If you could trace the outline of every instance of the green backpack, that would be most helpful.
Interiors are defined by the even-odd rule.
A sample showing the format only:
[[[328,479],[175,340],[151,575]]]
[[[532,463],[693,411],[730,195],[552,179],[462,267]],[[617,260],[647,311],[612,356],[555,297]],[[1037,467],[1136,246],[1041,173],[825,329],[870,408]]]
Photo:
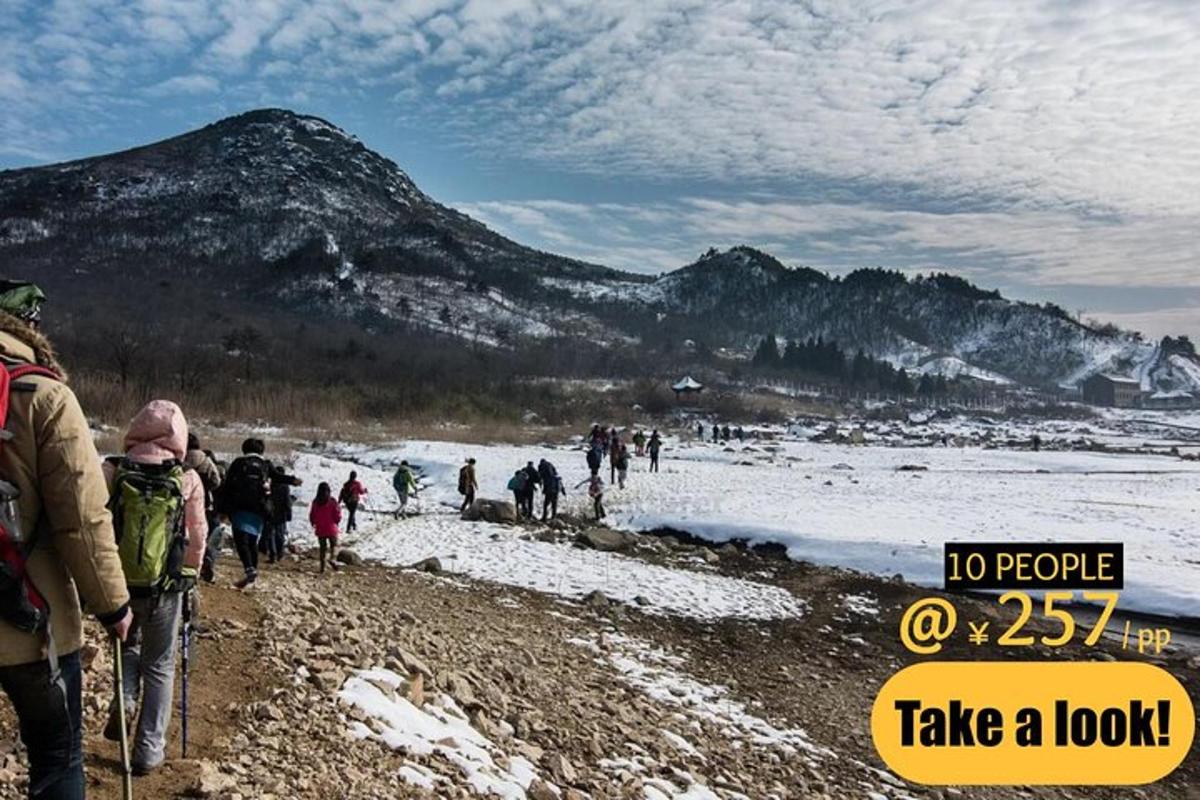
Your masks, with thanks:
[[[121,564],[131,596],[155,596],[165,590],[170,579],[178,575],[182,566],[186,540],[184,524],[183,467],[174,461],[159,465],[137,464],[126,459],[117,467],[110,503]]]

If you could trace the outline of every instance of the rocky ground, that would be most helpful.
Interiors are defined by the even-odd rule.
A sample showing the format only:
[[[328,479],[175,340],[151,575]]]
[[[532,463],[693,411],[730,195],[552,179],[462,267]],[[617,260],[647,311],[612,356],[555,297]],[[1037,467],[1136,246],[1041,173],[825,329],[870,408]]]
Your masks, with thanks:
[[[800,564],[730,546],[718,552],[668,536],[628,539],[625,535],[585,530],[589,546],[618,548],[683,569],[708,569],[782,585],[806,601],[810,610],[804,618],[774,622],[700,622],[653,614],[594,595],[578,603],[440,573],[436,564],[404,570],[359,563],[319,576],[308,553],[267,570],[254,591],[237,592],[222,584],[202,587],[204,631],[195,640],[190,686],[191,723],[189,760],[181,759],[176,720],[166,768],[134,783],[137,797],[292,798],[376,798],[501,796],[535,798],[715,797],[786,798],[1200,798],[1196,749],[1183,768],[1158,785],[1130,788],[932,788],[907,785],[884,769],[870,745],[869,714],[874,694],[890,674],[912,660],[895,636],[901,610],[925,592],[902,583]],[[86,745],[89,797],[120,797],[116,747],[100,738],[111,664],[95,629],[85,652]],[[0,800],[22,796],[24,773],[8,708],[0,710]],[[1176,653],[1163,662],[1198,696],[1200,665],[1192,653]],[[529,534],[566,540],[577,534],[565,527]],[[1112,657],[1079,649],[1054,657]],[[978,613],[996,615],[994,603],[978,603]],[[949,657],[979,657],[962,648]]]

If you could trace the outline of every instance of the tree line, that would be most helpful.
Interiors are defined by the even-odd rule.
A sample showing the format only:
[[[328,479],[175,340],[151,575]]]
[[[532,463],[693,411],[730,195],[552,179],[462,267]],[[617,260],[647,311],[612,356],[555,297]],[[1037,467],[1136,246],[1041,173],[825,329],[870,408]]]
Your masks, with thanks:
[[[825,341],[822,337],[788,340],[781,351],[776,335],[770,334],[763,337],[752,358],[752,366],[766,370],[818,376],[844,385],[904,395],[934,396],[948,394],[951,385],[943,375],[922,374],[916,381],[905,368],[896,368],[888,361],[872,357],[859,348],[852,357],[834,341]]]

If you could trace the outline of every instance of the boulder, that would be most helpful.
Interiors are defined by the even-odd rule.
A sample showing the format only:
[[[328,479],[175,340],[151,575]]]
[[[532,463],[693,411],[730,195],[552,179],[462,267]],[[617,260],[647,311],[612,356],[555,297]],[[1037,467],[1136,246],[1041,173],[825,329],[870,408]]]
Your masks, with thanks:
[[[340,563],[352,566],[360,566],[364,563],[362,557],[352,550],[344,548],[338,551],[336,559]]]
[[[622,550],[629,546],[629,541],[625,535],[619,532],[605,529],[592,529],[577,535],[576,542],[580,545],[603,552],[613,552]]]
[[[560,753],[550,752],[543,757],[541,764],[555,778],[563,784],[574,784],[577,779],[577,774],[573,766],[567,758]]]
[[[439,574],[442,570],[442,565],[439,559],[435,557],[430,557],[412,564],[410,568],[415,570],[432,574]]]
[[[231,776],[223,773],[210,761],[199,761],[197,778],[187,793],[192,797],[205,798],[223,795],[233,790],[238,782]]]
[[[532,800],[559,800],[560,795],[548,784],[540,778],[535,778],[526,791],[526,796]]]
[[[479,498],[475,500],[469,508],[463,513],[462,518],[468,521],[483,521],[493,523],[516,524],[518,520],[518,514],[513,502]]]
[[[594,590],[582,598],[582,603],[587,606],[594,609],[607,609],[611,602],[608,597],[598,590]]]
[[[699,553],[703,560],[708,564],[715,564],[720,561],[720,557],[713,551],[705,547],[699,548]]]

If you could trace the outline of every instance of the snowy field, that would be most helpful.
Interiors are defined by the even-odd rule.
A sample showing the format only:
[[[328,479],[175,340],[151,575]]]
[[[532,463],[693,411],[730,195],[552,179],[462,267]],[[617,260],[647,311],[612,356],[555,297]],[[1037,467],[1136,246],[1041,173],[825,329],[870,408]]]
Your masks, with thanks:
[[[939,587],[944,541],[1121,541],[1126,545],[1124,609],[1200,617],[1200,464],[1165,456],[946,447],[894,447],[821,444],[795,439],[724,446],[668,437],[660,474],[647,473],[647,459],[635,459],[627,489],[608,488],[609,524],[632,532],[667,526],[719,542],[734,538],[785,544],[793,558],[863,570]],[[671,570],[622,556],[521,539],[522,531],[457,519],[456,471],[467,456],[477,457],[481,497],[509,498],[506,484],[515,469],[544,457],[556,464],[568,488],[565,507],[581,513],[587,505],[583,489],[571,489],[588,475],[582,450],[574,446],[484,446],[416,440],[384,449],[345,445],[298,457],[296,468],[306,481],[302,496],[309,500],[319,479],[338,486],[353,466],[369,487],[368,507],[390,510],[396,506],[389,477],[401,457],[422,469],[423,490],[417,501],[420,516],[396,522],[389,517],[364,515],[354,547],[364,556],[400,565],[437,555],[449,571],[575,598],[597,589],[614,598],[647,606],[648,610],[706,618],[734,615],[763,619],[802,615],[804,605],[780,589],[706,572]]]

